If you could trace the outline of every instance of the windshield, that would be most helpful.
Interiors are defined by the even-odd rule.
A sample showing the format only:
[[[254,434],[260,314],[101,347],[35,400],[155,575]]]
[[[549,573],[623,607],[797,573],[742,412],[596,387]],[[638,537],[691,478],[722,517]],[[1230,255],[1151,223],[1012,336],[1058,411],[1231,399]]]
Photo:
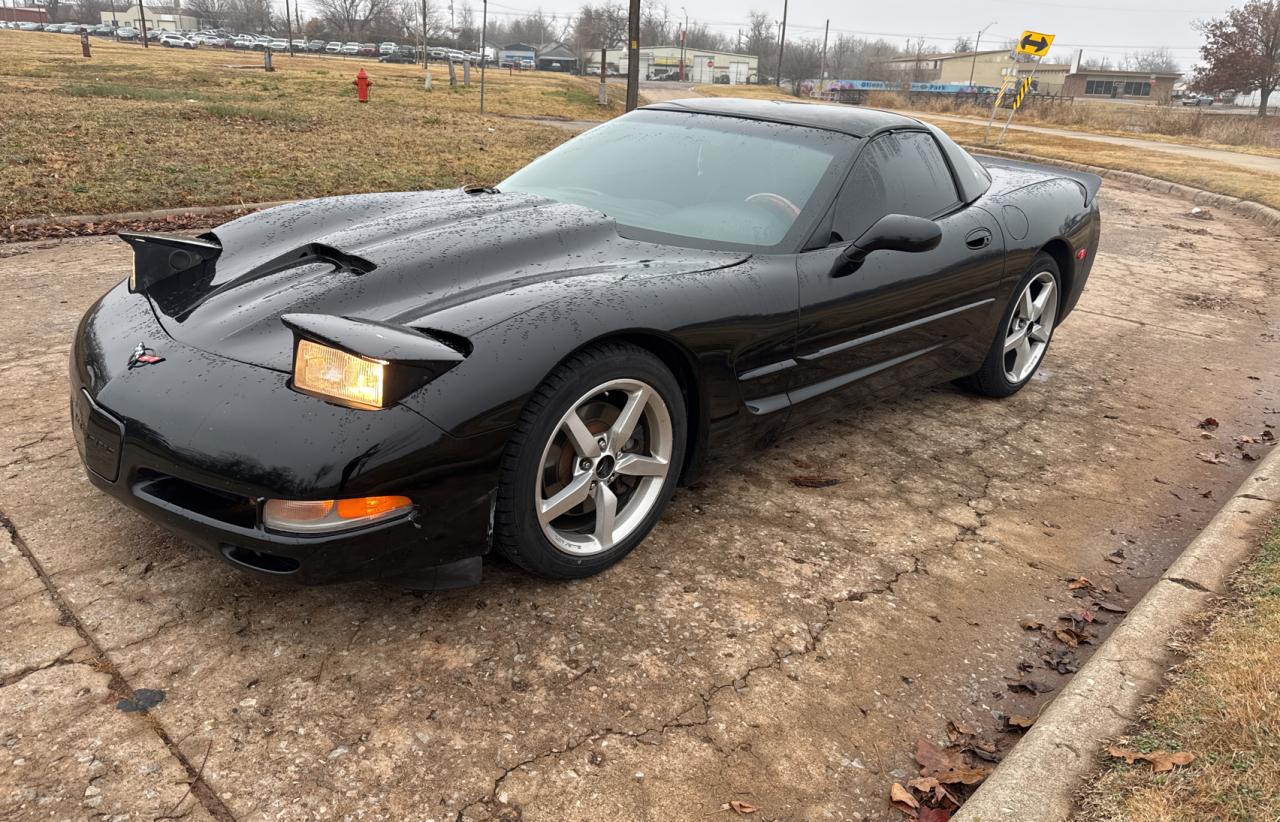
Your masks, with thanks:
[[[664,239],[718,247],[772,249],[785,241],[812,203],[834,185],[834,172],[857,145],[854,137],[814,129],[719,116],[656,111],[638,111],[592,129],[531,163],[498,185],[501,191],[527,193],[598,210],[615,219],[620,226],[664,235]]]

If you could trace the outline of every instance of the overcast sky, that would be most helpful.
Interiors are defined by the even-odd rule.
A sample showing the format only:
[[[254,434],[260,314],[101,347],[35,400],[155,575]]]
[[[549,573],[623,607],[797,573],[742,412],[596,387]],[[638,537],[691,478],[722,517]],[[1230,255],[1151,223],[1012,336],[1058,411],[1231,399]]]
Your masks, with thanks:
[[[821,38],[824,21],[829,18],[833,34],[838,32],[880,36],[899,42],[922,36],[945,51],[960,34],[973,38],[984,25],[995,22],[982,41],[996,46],[1028,29],[1057,35],[1052,54],[1059,57],[1077,47],[1084,48],[1086,57],[1108,55],[1116,59],[1129,52],[1166,46],[1185,69],[1196,60],[1201,37],[1193,27],[1194,21],[1217,16],[1241,0],[1070,0],[1055,2],[1044,0],[913,0],[907,3],[879,2],[852,3],[847,0],[791,0],[788,15],[788,38]],[[766,3],[755,0],[695,0],[683,3],[690,19],[732,34],[745,25],[748,9],[759,9],[780,20],[783,10],[782,0]],[[548,13],[571,16],[581,3],[565,0],[502,0],[488,3],[490,14],[496,18],[522,15],[539,8]],[[680,0],[667,2],[672,18],[683,19]],[[447,14],[448,0],[432,0],[433,5]],[[481,0],[468,0],[479,17]],[[454,0],[458,8],[467,0]]]

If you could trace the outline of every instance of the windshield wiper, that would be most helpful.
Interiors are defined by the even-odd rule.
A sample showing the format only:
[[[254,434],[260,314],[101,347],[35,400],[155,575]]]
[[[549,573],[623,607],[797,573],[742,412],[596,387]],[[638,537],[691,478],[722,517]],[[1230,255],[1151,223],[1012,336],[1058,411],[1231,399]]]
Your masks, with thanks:
[[[470,195],[485,194],[497,194],[501,193],[496,187],[481,185],[470,185],[463,188],[464,192]]]

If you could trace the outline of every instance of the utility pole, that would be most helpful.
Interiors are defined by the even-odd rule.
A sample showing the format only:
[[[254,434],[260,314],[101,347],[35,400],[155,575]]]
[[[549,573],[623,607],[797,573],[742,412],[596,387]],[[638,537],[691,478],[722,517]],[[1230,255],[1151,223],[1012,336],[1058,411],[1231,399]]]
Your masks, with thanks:
[[[144,48],[149,48],[149,44],[145,14],[145,9],[143,5],[143,0],[138,0],[140,19],[142,30],[142,37]]]
[[[296,22],[300,37],[300,39],[304,37],[303,27],[301,22],[300,11],[301,4],[300,0],[295,0],[294,7],[295,22]]]
[[[480,112],[483,116],[485,107],[485,69],[487,61],[487,0],[483,0],[482,5],[482,24],[480,74]]]
[[[686,78],[686,50],[688,23],[688,15],[687,10],[682,5],[681,9],[684,14],[684,23],[680,39],[681,48],[680,61],[680,81],[684,82]]]
[[[782,18],[781,25],[778,54],[778,64],[776,82],[777,87],[781,88],[783,58],[785,42],[786,25],[788,10],[788,0],[784,0],[784,13]]]
[[[421,8],[422,20],[422,43],[423,47],[422,54],[424,68],[426,68],[429,74],[429,65],[427,35],[428,29],[427,17],[428,9],[427,0],[422,0]]]
[[[293,56],[292,22],[289,4],[289,0],[284,0],[285,8],[286,38],[287,36],[287,51],[290,56]]]
[[[824,36],[820,62],[820,69],[818,79],[818,89],[819,95],[823,93],[826,68],[826,60],[829,31],[829,17],[824,27]]]
[[[996,24],[994,20],[978,32],[974,47],[974,52],[971,64],[971,71],[968,85],[972,88],[974,84],[974,79],[976,67],[976,61],[978,54],[982,35],[987,29]]]
[[[639,61],[640,11],[640,0],[630,0],[628,27],[628,63],[626,101],[625,110],[630,111],[636,108],[638,104]]]

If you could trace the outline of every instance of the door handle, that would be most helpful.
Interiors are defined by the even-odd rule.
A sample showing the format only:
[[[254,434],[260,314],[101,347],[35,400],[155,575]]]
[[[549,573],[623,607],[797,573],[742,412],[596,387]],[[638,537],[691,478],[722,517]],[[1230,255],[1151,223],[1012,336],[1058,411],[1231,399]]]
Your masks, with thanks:
[[[991,243],[992,235],[989,230],[980,228],[970,232],[966,237],[965,243],[968,248],[974,250],[978,250],[986,247]]]

